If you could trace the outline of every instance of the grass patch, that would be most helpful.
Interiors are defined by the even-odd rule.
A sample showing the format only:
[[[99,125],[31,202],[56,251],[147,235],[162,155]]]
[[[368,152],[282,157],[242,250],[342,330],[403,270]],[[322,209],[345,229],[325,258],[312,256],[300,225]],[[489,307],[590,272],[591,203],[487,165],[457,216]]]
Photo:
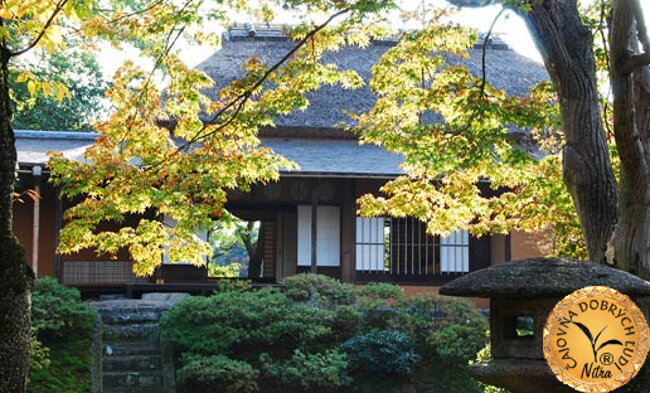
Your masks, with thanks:
[[[29,377],[29,382],[27,392],[32,393],[82,393],[90,392],[91,384],[90,372],[91,362],[91,340],[87,339],[73,340],[65,342],[60,342],[48,345],[50,362],[48,366],[38,370],[31,371]]]

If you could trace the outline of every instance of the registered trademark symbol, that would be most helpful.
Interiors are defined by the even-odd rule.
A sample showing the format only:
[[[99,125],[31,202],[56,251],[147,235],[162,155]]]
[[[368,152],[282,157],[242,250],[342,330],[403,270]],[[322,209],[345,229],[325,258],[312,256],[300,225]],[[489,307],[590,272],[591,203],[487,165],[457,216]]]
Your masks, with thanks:
[[[613,364],[614,360],[614,358],[612,354],[610,353],[604,353],[600,355],[600,363],[607,366]]]

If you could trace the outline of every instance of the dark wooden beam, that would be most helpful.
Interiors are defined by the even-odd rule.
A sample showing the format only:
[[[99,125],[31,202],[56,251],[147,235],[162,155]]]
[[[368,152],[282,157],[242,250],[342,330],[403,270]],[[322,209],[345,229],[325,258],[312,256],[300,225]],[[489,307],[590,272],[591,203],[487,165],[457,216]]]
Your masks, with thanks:
[[[311,217],[311,273],[317,274],[317,223],[318,215],[317,211],[318,207],[318,196],[315,187],[312,192]]]

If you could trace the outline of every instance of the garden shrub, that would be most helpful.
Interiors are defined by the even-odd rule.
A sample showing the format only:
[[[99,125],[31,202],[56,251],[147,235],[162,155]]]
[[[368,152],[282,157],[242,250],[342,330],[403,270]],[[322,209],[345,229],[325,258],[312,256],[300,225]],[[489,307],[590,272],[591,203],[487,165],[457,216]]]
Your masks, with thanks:
[[[365,328],[372,329],[372,328],[383,329],[390,328],[388,321],[394,319],[395,305],[403,299],[403,291],[399,286],[386,283],[369,283],[357,289],[357,307],[363,310],[365,314],[363,322]]]
[[[465,358],[473,351],[473,344],[447,342],[459,339],[485,344],[486,319],[467,301],[430,296],[420,296],[405,300],[400,288],[389,284],[375,284],[360,288],[323,276],[305,274],[285,279],[286,291],[267,288],[257,291],[242,291],[241,287],[226,285],[210,297],[188,297],[163,314],[160,324],[162,338],[174,347],[179,390],[198,393],[215,391],[212,382],[221,388],[250,389],[255,385],[261,393],[294,393],[336,391],[351,393],[362,393],[379,390],[388,393],[415,391],[423,393],[480,393],[483,389],[467,375]],[[248,376],[253,385],[236,385],[244,376]],[[235,365],[241,365],[243,372],[233,371]],[[232,373],[228,380],[222,373]]]
[[[33,335],[31,345],[32,360],[27,391],[31,393],[85,393],[90,391],[91,346],[93,330],[93,323],[96,313],[89,305],[81,301],[80,294],[77,289],[63,286],[51,277],[43,277],[36,280],[35,287],[32,296],[32,319]]]
[[[356,290],[354,285],[342,282],[336,279],[327,276],[307,273],[290,276],[283,279],[283,283],[286,288],[286,295],[294,301],[318,303],[326,305],[350,305],[355,303],[356,297]]]
[[[96,314],[89,305],[81,301],[80,292],[76,289],[59,284],[57,280],[51,277],[42,277],[36,280],[32,298],[32,307],[31,311],[32,325],[36,330],[39,339],[48,342],[82,336],[91,337],[93,329],[93,320]]]
[[[358,333],[362,330],[368,313],[365,313],[356,306],[348,305],[343,305],[335,308],[332,313],[332,326],[334,342],[342,342]]]
[[[427,338],[430,333],[435,328],[434,319],[439,312],[440,297],[433,295],[417,295],[411,298],[406,298],[400,301],[395,307],[396,312],[387,323],[390,327],[406,332],[414,339],[416,347],[422,350],[428,347]]]
[[[432,332],[428,339],[429,344],[435,348],[436,352],[444,361],[451,362],[459,362],[466,364],[469,360],[474,359],[477,353],[485,346],[486,342],[485,332],[486,326],[478,320],[468,320],[467,324],[452,323],[444,326],[439,329]]]
[[[283,293],[275,289],[266,288],[258,291],[242,292],[222,292],[209,297],[187,297],[170,310],[164,313],[160,321],[162,337],[173,345],[178,353],[188,352],[208,355],[221,354],[244,360],[256,359],[260,353],[267,352],[276,355],[290,354],[297,347],[308,348],[319,347],[327,343],[332,334],[332,312],[302,304],[295,304]]]
[[[450,298],[440,298],[438,313],[434,319],[434,329],[427,338],[428,344],[435,349],[438,356],[443,360],[449,362],[461,362],[465,364],[474,359],[479,351],[485,347],[488,342],[487,332],[489,327],[486,318],[476,310],[473,304],[466,299]]]
[[[487,319],[477,311],[473,303],[465,299],[445,297],[440,297],[436,295],[419,295],[412,298],[400,301],[396,308],[397,312],[387,324],[392,327],[409,333],[415,341],[415,346],[418,353],[426,358],[437,357],[444,361],[452,363],[461,362],[465,364],[476,356],[477,352],[487,344],[486,333],[488,329]]]
[[[372,330],[364,334],[353,337],[342,344],[342,349],[348,353],[351,368],[357,373],[365,376],[377,378],[384,378],[388,376],[399,377],[406,377],[411,373],[414,365],[420,358],[414,351],[414,345],[412,339],[405,333],[394,330]]]
[[[36,331],[33,327],[31,330],[30,345],[29,354],[30,352],[30,372],[35,372],[42,369],[47,368],[50,364],[49,353],[49,349],[42,344],[36,337]]]
[[[276,386],[279,391],[325,392],[334,391],[351,384],[353,380],[348,373],[348,363],[346,354],[337,350],[328,350],[323,353],[306,354],[296,349],[290,359],[282,361],[273,360],[268,354],[262,354],[260,358],[262,362],[263,377],[272,385]]]
[[[252,283],[250,280],[222,278],[217,281],[215,286],[214,293],[229,292],[237,291],[240,292],[250,291],[252,288]]]
[[[393,284],[385,283],[373,283],[371,282],[358,288],[358,297],[365,299],[373,300],[394,301],[403,299],[403,290],[398,286]]]
[[[211,356],[193,355],[185,355],[182,362],[183,366],[176,372],[176,376],[179,383],[183,388],[182,392],[212,392],[235,393],[254,393],[259,390],[256,380],[259,372],[246,362],[234,360],[222,355]]]
[[[470,362],[470,364],[478,364],[487,363],[492,360],[491,348],[491,344],[489,341],[484,348],[479,351],[476,355],[476,359]],[[511,393],[506,390],[498,387],[489,385],[479,382],[478,383],[483,389],[482,393]],[[487,333],[488,341],[489,339],[489,330]]]

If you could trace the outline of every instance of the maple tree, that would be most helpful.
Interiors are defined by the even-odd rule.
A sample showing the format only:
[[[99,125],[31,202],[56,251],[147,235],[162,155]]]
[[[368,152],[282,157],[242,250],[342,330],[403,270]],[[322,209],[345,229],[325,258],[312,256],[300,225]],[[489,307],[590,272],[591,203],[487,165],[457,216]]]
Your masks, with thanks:
[[[534,85],[527,96],[515,96],[490,84],[490,59],[499,54],[482,52],[482,72],[474,73],[462,63],[469,58],[471,49],[479,40],[475,31],[452,23],[453,11],[432,7],[418,16],[424,26],[416,31],[405,33],[395,47],[389,49],[373,68],[373,76],[369,83],[378,98],[374,107],[367,112],[355,115],[356,124],[351,128],[360,135],[363,142],[377,144],[406,156],[404,168],[407,174],[387,183],[382,189],[383,195],[365,195],[360,199],[361,211],[367,215],[412,216],[422,220],[431,234],[446,234],[455,229],[466,229],[478,236],[497,233],[506,234],[514,230],[546,234],[541,245],[545,253],[587,259],[587,253],[579,222],[572,199],[562,180],[560,153],[564,139],[556,92],[549,80]]]
[[[93,41],[103,40],[117,46],[129,43],[154,64],[148,70],[128,61],[117,71],[107,95],[112,104],[110,118],[94,126],[101,135],[85,155],[87,163],[71,162],[57,155],[50,161],[51,175],[66,197],[82,196],[82,201],[66,212],[67,224],[61,234],[62,253],[89,247],[108,254],[126,246],[134,260],[134,271],[139,274],[150,274],[161,262],[162,253],[167,250],[171,259],[202,263],[211,248],[195,236],[195,231],[219,217],[229,189],[248,189],[252,183],[263,183],[277,179],[279,167],[292,167],[291,163],[260,146],[256,135],[258,127],[272,125],[274,117],[307,106],[305,93],[325,83],[338,83],[351,87],[362,83],[357,76],[319,63],[322,51],[334,49],[344,42],[343,33],[389,2],[376,0],[342,1],[314,0],[288,0],[273,2],[277,6],[299,13],[304,23],[289,32],[295,40],[295,46],[278,64],[264,64],[254,57],[245,66],[245,76],[220,90],[215,101],[202,92],[213,88],[214,82],[201,72],[190,68],[178,58],[175,46],[182,39],[187,44],[215,44],[218,40],[218,35],[205,32],[206,23],[226,25],[230,12],[241,11],[272,17],[272,10],[266,2],[174,0],[61,0],[50,2],[35,0],[1,0],[0,5],[0,236],[0,280],[3,284],[0,301],[0,392],[24,392],[28,363],[29,321],[29,298],[34,276],[27,264],[24,250],[12,232],[12,200],[15,178],[16,156],[11,120],[10,75],[18,75],[16,79],[33,95],[41,93],[62,100],[72,98],[64,83],[38,78],[37,74],[18,69],[20,57],[34,51],[56,52],[65,46],[65,35],[72,34]],[[124,227],[116,232],[98,232],[97,225],[104,221],[121,221],[128,215],[145,213],[136,227]],[[374,27],[367,27],[348,37],[347,42],[362,43],[380,31]],[[312,23],[315,14],[328,15],[321,22]],[[166,225],[159,215],[167,215],[175,225]],[[273,84],[274,88],[261,91],[264,82]],[[324,28],[338,17],[336,28]],[[164,92],[156,81],[163,79]]]
[[[95,53],[85,49],[83,43],[78,40],[70,40],[66,44],[66,48],[53,54],[40,53],[37,59],[25,59],[12,68],[17,72],[9,80],[13,103],[12,124],[15,129],[90,131],[92,123],[103,117],[105,111],[103,107],[104,93],[109,85],[103,75]],[[41,90],[35,94],[30,94],[26,81],[16,82],[23,77],[26,70],[37,79],[62,83],[70,94],[66,99],[60,100],[45,91]]]
[[[648,182],[650,178],[646,151],[650,130],[650,45],[640,2],[636,0],[592,2],[580,5],[574,0],[512,1],[450,0],[454,5],[476,7],[497,3],[514,11],[524,19],[542,56],[551,81],[536,86],[527,97],[515,97],[491,86],[486,75],[472,75],[467,69],[444,61],[444,51],[465,57],[473,39],[472,34],[441,19],[445,11],[435,10],[421,31],[410,33],[376,65],[371,85],[380,98],[370,112],[358,116],[357,130],[367,142],[376,143],[405,155],[407,175],[388,183],[383,189],[387,197],[365,196],[361,201],[365,214],[413,215],[427,222],[431,233],[444,233],[464,226],[474,233],[505,233],[514,229],[551,233],[552,253],[610,264],[646,278],[650,277]],[[544,154],[526,150],[510,131],[513,127],[525,130]],[[420,122],[428,111],[443,117],[444,122]],[[611,83],[611,97],[600,92]]]
[[[114,43],[133,42],[144,57],[152,59],[152,70],[127,62],[118,71],[107,94],[113,105],[111,117],[95,126],[101,136],[86,154],[87,162],[73,162],[54,155],[49,167],[64,196],[83,199],[66,213],[67,224],[61,234],[62,253],[90,247],[109,255],[126,246],[132,255],[136,274],[149,274],[161,263],[163,251],[173,260],[201,263],[212,250],[194,234],[220,216],[228,191],[278,179],[278,169],[293,164],[258,145],[257,128],[273,125],[275,117],[309,105],[304,94],[324,84],[339,83],[351,89],[363,83],[357,74],[320,63],[322,52],[347,44],[365,45],[373,37],[389,34],[380,23],[361,23],[368,15],[391,5],[388,1],[285,0],[276,3],[287,8],[330,15],[321,25],[300,25],[290,31],[296,46],[278,64],[264,64],[254,58],[246,63],[244,77],[219,90],[216,101],[203,94],[215,84],[206,75],[183,64],[173,48],[178,41],[214,42],[218,37],[202,32],[206,23],[226,23],[229,10],[250,7],[246,2],[108,0],[100,5],[92,0],[60,0],[55,2],[4,0],[0,2],[0,195],[0,281],[4,284],[0,299],[0,391],[23,391],[27,366],[29,290],[33,279],[22,248],[11,232],[11,208],[16,160],[12,129],[8,78],[15,59],[34,50],[57,51],[67,33]],[[648,268],[648,209],[645,196],[649,174],[642,149],[650,131],[648,111],[648,42],[638,0],[602,3],[602,18],[590,10],[579,10],[574,0],[551,0],[521,4],[506,2],[525,18],[544,59],[553,83],[537,86],[528,98],[512,97],[460,66],[446,62],[442,52],[462,57],[475,38],[473,32],[443,21],[441,10],[418,31],[406,32],[396,47],[387,51],[376,66],[371,86],[380,99],[368,114],[358,114],[356,128],[365,140],[405,154],[407,174],[384,187],[388,200],[366,197],[361,201],[366,214],[412,215],[427,222],[432,233],[467,227],[475,233],[506,232],[512,229],[543,230],[553,222],[560,253],[587,254],[594,262],[609,262],[643,276]],[[42,93],[64,100],[69,93],[65,85],[12,69],[31,94]],[[548,155],[536,160],[513,142],[507,124],[530,130]],[[607,72],[614,87],[613,110],[603,115],[597,84],[597,68]],[[134,214],[142,217],[137,225],[110,232],[96,230],[102,221],[121,221]],[[607,145],[605,126],[611,115],[616,149]],[[486,179],[500,194],[483,198],[480,185]],[[425,112],[436,112],[446,122],[422,122]],[[594,48],[592,29],[605,38],[605,46]],[[460,6],[481,6],[487,1],[452,0]],[[620,156],[620,181],[615,180],[616,164],[611,153]],[[262,1],[257,13],[269,16],[273,10]],[[585,236],[584,251],[576,233],[578,226]],[[175,224],[167,225],[159,215],[169,216]],[[339,24],[325,28],[338,15]],[[164,90],[155,81],[163,78]]]

